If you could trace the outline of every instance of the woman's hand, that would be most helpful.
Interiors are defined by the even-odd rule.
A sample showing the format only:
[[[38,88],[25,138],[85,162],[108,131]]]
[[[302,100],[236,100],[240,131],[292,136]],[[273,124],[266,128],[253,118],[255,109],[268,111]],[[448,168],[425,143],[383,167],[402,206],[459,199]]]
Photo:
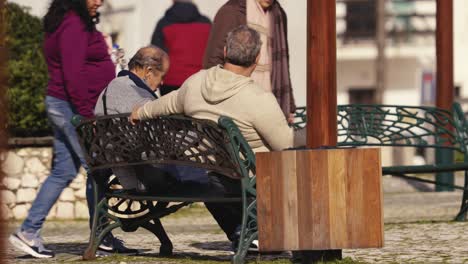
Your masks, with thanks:
[[[130,116],[129,115],[129,119],[130,123],[134,125],[140,121],[140,119],[138,115],[138,111],[140,108],[140,106],[136,106],[133,110]]]
[[[108,50],[109,55],[111,55],[113,47],[112,43],[112,39],[110,35],[103,33],[101,33],[104,39],[106,44],[107,44]]]

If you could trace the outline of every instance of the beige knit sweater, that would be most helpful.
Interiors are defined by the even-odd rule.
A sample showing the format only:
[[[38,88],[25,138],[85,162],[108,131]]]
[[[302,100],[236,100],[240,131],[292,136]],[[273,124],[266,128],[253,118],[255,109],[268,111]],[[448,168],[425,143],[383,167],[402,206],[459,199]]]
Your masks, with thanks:
[[[138,117],[143,120],[158,116],[173,114],[183,114],[195,118],[212,120],[216,122],[221,115],[232,118],[255,153],[256,152],[285,149],[293,146],[293,130],[289,127],[282,111],[272,93],[266,91],[253,82],[251,78],[239,75],[224,69],[219,65],[206,70],[202,70],[189,78],[179,89],[156,100],[145,104],[138,110]]]

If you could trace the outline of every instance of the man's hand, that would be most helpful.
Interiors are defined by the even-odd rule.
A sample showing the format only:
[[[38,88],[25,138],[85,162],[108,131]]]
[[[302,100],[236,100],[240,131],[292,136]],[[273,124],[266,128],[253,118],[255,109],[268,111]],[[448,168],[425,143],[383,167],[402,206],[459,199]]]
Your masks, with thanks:
[[[140,121],[138,114],[138,110],[140,109],[140,106],[136,106],[133,110],[130,116],[129,115],[129,119],[130,123],[134,125]]]
[[[293,124],[295,120],[295,115],[294,113],[290,113],[287,119],[287,120],[289,124]]]

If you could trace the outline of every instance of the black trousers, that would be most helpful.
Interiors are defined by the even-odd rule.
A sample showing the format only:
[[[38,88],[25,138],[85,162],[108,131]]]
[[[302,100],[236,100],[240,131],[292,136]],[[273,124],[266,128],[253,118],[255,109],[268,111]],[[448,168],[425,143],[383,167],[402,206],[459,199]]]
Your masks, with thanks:
[[[211,202],[211,203],[206,202],[205,205],[208,210],[221,228],[225,233],[227,237],[231,241],[235,239],[236,233],[242,222],[242,202],[220,203]],[[236,180],[217,173],[209,172],[208,174],[210,190],[223,197],[235,196],[237,197],[241,195],[241,184],[240,180]],[[147,166],[143,165],[139,166],[140,174],[139,180],[142,180],[147,187],[148,185],[151,192],[158,192],[162,189],[166,189],[170,188],[172,184],[175,184],[172,177],[163,173],[157,177],[153,177],[156,175],[142,173],[141,170],[145,170]],[[98,193],[98,200],[101,200],[104,196],[106,189],[106,183],[109,176],[112,175],[112,171],[110,170],[100,170],[96,178],[100,189]],[[88,196],[86,198],[91,200],[88,202],[94,202],[92,196]],[[93,214],[91,214],[90,226],[91,228]],[[145,177],[142,175],[149,175],[149,177]],[[153,171],[154,167],[150,170]]]
[[[242,202],[222,203],[208,203],[208,202],[204,204],[208,210],[212,215],[218,224],[225,233],[228,239],[232,241],[235,239],[236,233],[240,227],[242,220]],[[235,180],[222,175],[211,172],[208,175],[210,182],[211,187],[222,196],[241,196],[241,184],[240,180]]]
[[[206,202],[205,205],[208,210],[221,228],[225,233],[228,239],[232,241],[236,238],[236,232],[241,225],[242,217],[242,203],[240,202],[225,203],[213,202],[210,203]],[[197,192],[197,190],[203,190],[204,187],[209,189],[209,192],[218,196],[225,197],[239,197],[241,194],[241,184],[240,180],[232,179],[223,175],[211,172],[207,172],[208,182],[208,186],[205,184],[195,185],[189,183],[185,188],[183,182],[181,186],[184,193]],[[170,190],[172,185],[177,187],[177,183],[173,182],[174,178],[168,175],[164,178],[162,174],[157,177],[149,173],[140,173],[140,175],[150,175],[153,176],[145,179],[138,177],[147,186],[151,192],[157,193],[166,190]],[[159,189],[154,187],[159,186]]]

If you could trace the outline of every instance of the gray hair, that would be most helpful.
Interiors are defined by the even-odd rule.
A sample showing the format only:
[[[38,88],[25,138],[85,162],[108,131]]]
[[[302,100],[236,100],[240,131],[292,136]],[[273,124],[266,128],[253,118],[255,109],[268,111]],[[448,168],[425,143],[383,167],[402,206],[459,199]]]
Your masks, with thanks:
[[[226,41],[226,62],[233,64],[238,66],[249,67],[254,64],[257,57],[259,53],[262,44],[259,33],[253,29],[245,25],[242,25],[229,32]]]
[[[138,68],[152,67],[155,70],[162,72],[164,69],[164,60],[169,58],[166,52],[162,50],[162,49],[154,45],[150,45],[139,49],[135,55],[131,58],[128,64],[129,70],[132,70]]]

